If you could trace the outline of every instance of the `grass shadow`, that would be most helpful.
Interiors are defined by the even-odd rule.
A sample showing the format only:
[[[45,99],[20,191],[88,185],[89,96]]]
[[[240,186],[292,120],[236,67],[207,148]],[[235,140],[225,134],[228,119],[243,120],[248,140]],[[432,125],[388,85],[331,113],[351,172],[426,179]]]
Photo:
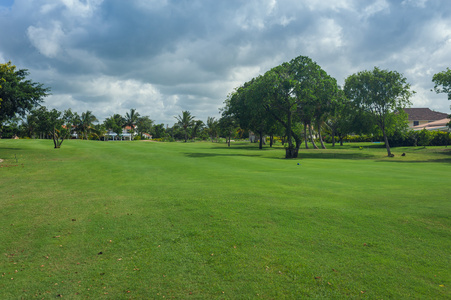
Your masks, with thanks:
[[[201,153],[197,152],[199,153],[184,153],[185,156],[193,158],[215,157],[223,156],[227,157],[228,155],[229,157],[233,156],[240,157],[238,156],[245,157],[261,157],[261,155],[257,155],[253,154],[254,155],[248,154],[236,154],[218,153],[207,153],[203,152]]]

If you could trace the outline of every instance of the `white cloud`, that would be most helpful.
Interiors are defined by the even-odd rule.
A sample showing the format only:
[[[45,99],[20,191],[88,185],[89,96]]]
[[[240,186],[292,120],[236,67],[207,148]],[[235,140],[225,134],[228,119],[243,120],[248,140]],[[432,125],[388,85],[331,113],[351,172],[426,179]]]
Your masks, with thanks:
[[[51,58],[56,57],[61,51],[61,43],[65,36],[62,28],[60,23],[55,21],[47,28],[41,27],[30,26],[27,30],[27,35],[30,41],[37,50],[44,55]]]
[[[388,13],[389,11],[390,6],[387,2],[386,0],[376,0],[375,2],[370,5],[366,6],[363,10],[363,16],[366,18],[368,18],[376,14],[383,12]]]
[[[404,0],[402,3],[402,5],[411,5],[416,6],[421,8],[425,8],[428,1],[429,0]]]

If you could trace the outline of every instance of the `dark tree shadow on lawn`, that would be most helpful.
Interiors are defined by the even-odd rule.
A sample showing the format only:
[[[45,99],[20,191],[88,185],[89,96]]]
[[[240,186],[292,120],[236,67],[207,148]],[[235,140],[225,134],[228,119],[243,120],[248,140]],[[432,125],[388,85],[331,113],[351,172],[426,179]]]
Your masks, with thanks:
[[[184,153],[185,156],[194,158],[209,157],[229,156],[244,157],[261,157],[261,155],[256,155],[240,154],[236,154],[218,153],[207,153],[203,152],[201,153]]]

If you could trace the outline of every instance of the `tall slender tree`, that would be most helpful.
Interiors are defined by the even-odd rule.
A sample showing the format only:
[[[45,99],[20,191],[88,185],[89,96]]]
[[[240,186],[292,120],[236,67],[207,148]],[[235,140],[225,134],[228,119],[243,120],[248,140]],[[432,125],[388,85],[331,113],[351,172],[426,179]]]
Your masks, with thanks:
[[[179,116],[175,117],[177,121],[177,124],[183,128],[185,134],[185,138],[184,142],[186,143],[188,139],[188,130],[192,127],[194,122],[193,121],[195,117],[191,115],[192,114],[188,111],[182,111],[182,115],[177,115]]]
[[[136,113],[136,109],[130,109],[130,113],[127,112],[125,118],[125,126],[129,126],[130,128],[129,132],[131,135],[131,140],[133,140],[134,130],[135,132],[135,126],[138,121],[140,115],[137,111]]]
[[[88,110],[88,111],[82,113],[79,120],[78,124],[76,125],[77,127],[78,132],[82,134],[82,140],[83,138],[88,139],[88,135],[93,124],[93,123],[98,121],[96,117],[92,114],[92,112]]]
[[[195,140],[195,139],[199,133],[205,126],[204,122],[201,120],[195,120],[193,121],[192,134],[192,139]]]
[[[218,121],[214,118],[216,117],[208,117],[207,120],[208,135],[209,135],[212,142],[215,140],[217,140],[218,132]]]

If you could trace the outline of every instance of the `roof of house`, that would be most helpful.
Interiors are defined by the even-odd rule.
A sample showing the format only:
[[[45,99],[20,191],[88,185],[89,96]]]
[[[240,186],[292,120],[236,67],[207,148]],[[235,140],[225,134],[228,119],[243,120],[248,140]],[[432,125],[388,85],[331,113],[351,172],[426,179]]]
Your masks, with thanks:
[[[429,121],[440,120],[448,117],[448,114],[434,111],[429,109],[430,108],[405,108],[404,110],[408,115],[408,120],[425,120]]]

